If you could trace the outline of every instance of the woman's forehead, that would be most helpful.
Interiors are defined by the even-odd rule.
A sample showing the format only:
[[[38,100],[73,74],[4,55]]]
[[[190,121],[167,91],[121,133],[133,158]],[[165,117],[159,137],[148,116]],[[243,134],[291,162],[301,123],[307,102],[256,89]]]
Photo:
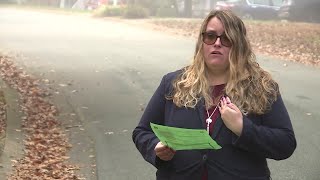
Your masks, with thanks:
[[[218,33],[223,33],[224,31],[224,27],[222,23],[217,17],[214,17],[210,19],[207,25],[206,30],[207,31],[214,31]]]

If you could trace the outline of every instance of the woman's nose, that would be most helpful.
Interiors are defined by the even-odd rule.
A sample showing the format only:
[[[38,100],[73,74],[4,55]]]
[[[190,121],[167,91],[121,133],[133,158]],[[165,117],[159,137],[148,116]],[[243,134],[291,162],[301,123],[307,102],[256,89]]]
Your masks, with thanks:
[[[220,37],[217,37],[217,38],[214,44],[212,45],[217,46],[221,46],[222,45],[220,39],[221,41]]]

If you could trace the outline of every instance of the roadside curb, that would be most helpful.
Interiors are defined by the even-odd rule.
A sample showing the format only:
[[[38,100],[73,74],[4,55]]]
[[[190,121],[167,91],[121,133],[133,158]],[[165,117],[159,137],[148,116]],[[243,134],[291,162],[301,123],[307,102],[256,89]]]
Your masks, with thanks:
[[[2,79],[0,79],[0,90],[3,91],[4,97],[6,104],[6,116],[5,120],[6,126],[5,131],[1,134],[0,139],[0,175],[0,179],[7,179],[7,177],[12,171],[12,162],[13,162],[21,158],[23,153],[23,135],[21,129],[21,120],[22,114],[21,109],[18,103],[19,96],[17,92],[9,87],[4,83]]]
[[[4,93],[1,87],[0,89],[0,119],[1,117],[0,122],[0,156],[1,156],[4,149],[5,144],[6,132],[6,102],[4,97]]]
[[[6,131],[4,130],[5,131],[1,131],[0,134],[0,155],[1,157],[4,150],[5,142],[6,135]]]

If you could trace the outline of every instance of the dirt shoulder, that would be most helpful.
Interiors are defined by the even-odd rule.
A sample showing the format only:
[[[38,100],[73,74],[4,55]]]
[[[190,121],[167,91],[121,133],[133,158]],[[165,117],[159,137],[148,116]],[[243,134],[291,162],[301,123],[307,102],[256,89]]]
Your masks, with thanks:
[[[289,61],[293,61],[314,66],[320,67],[320,24],[303,23],[280,21],[245,21],[248,33],[248,35],[255,52],[264,55],[276,57],[283,60]],[[197,38],[202,19],[175,19],[169,18],[167,19],[158,19],[132,20],[124,20],[129,23],[135,24],[163,32],[188,37]]]

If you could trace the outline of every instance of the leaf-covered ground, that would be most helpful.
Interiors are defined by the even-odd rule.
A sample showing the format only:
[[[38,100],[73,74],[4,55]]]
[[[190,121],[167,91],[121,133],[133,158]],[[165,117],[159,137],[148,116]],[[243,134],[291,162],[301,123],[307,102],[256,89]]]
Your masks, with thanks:
[[[245,21],[249,37],[255,52],[280,58],[284,60],[294,61],[311,65],[320,66],[320,24],[302,23],[278,21]],[[190,37],[190,36],[197,37],[201,23],[201,19],[153,19],[146,22],[153,24],[153,29]]]
[[[39,86],[39,80],[30,76],[20,68],[16,66],[10,58],[5,56],[0,56],[0,74],[3,80],[12,88],[17,90],[20,95],[20,105],[25,116],[22,119],[22,126],[23,130],[26,134],[24,144],[25,148],[23,158],[21,159],[12,159],[14,170],[8,178],[10,180],[32,179],[37,180],[49,180],[53,179],[68,180],[75,180],[80,179],[75,173],[78,167],[70,164],[66,161],[69,159],[67,152],[71,147],[66,136],[61,128],[61,123],[58,121],[57,116],[58,112],[56,107],[48,101],[50,94],[45,90]]]

